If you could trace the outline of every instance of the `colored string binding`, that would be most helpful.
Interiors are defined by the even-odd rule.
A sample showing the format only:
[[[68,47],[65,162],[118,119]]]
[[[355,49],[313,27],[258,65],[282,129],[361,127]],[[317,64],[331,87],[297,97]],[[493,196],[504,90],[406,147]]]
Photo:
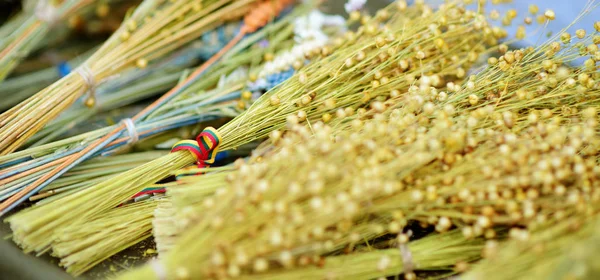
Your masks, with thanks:
[[[47,0],[40,0],[37,4],[34,10],[34,13],[37,18],[41,21],[46,22],[51,25],[55,24],[59,19],[59,15],[56,8]]]
[[[166,280],[167,278],[167,273],[165,268],[163,264],[156,258],[155,258],[150,261],[150,265],[155,273],[155,274],[158,279],[159,280]]]
[[[131,118],[125,118],[127,119],[123,119],[122,121],[125,125],[128,132],[129,138],[129,139],[127,142],[127,144],[131,144],[136,143],[139,139],[139,135],[135,126],[135,124]]]
[[[94,75],[91,69],[84,63],[75,69],[74,73],[75,72],[80,75],[86,85],[86,86],[88,90],[88,99],[95,99],[95,93],[96,83]]]
[[[197,167],[202,168],[207,167],[214,163],[217,154],[219,149],[220,141],[220,135],[217,130],[211,127],[207,127],[197,136],[196,141],[190,140],[185,140],[177,142],[173,147],[171,151],[174,152],[182,150],[186,150],[190,152],[194,157],[196,161]]]
[[[415,266],[413,259],[412,253],[409,248],[407,244],[404,243],[399,245],[399,249],[403,265],[403,271],[404,275],[408,274],[413,273]],[[407,234],[409,237],[412,235],[412,231],[408,230]]]

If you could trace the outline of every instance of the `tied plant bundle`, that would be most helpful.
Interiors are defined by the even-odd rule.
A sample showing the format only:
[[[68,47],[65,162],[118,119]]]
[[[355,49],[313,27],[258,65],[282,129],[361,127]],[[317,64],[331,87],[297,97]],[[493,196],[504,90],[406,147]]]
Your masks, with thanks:
[[[339,277],[391,276],[401,272],[413,275],[410,264],[406,263],[406,270],[391,265],[410,258],[416,269],[447,269],[458,262],[472,261],[480,255],[483,243],[482,239],[467,241],[460,231],[450,233],[447,241],[429,245],[441,250],[427,254],[427,249],[416,246],[408,249],[413,257],[402,257],[401,251],[406,249],[408,238],[397,221],[387,216],[368,215],[373,201],[394,195],[403,190],[394,177],[411,172],[413,165],[423,165],[430,161],[428,147],[407,144],[406,154],[396,150],[396,143],[403,138],[398,134],[389,135],[391,131],[398,131],[404,120],[393,113],[383,113],[363,122],[358,116],[335,127],[328,127],[319,122],[308,125],[295,124],[283,138],[272,138],[278,143],[277,152],[263,157],[252,164],[238,162],[235,170],[219,170],[196,177],[184,178],[185,184],[170,187],[168,192],[178,214],[176,219],[184,229],[172,248],[157,261],[140,269],[124,274],[121,279],[142,279],[221,277],[243,277],[265,278],[290,277],[296,280],[308,275],[328,275]],[[323,255],[349,253],[366,242],[373,239],[382,248],[401,246],[393,250],[398,256],[391,257],[392,250],[373,253],[361,266],[350,269],[334,259],[350,260],[351,257],[332,257],[331,265]],[[447,135],[454,127],[439,127],[438,135]],[[443,250],[444,246],[449,246],[448,254]]]
[[[244,22],[237,35],[218,52],[176,86],[131,118],[125,119],[105,132],[97,139],[69,153],[55,156],[63,157],[55,160],[51,157],[45,161],[38,162],[36,168],[50,167],[55,166],[51,171],[34,180],[17,193],[0,204],[0,216],[4,215],[57,178],[81,162],[101,151],[109,145],[113,145],[118,138],[128,132],[130,141],[135,141],[137,135],[135,126],[137,122],[146,118],[153,114],[163,105],[176,97],[197,82],[204,72],[235,46],[247,35],[255,32],[269,22],[270,18],[279,14],[292,3],[288,0],[281,0],[277,2],[263,1],[257,2],[256,9],[251,10],[244,17]],[[11,176],[19,171],[11,170],[7,176]],[[192,116],[192,121],[197,121],[198,116]],[[27,172],[34,172],[32,169]]]
[[[115,240],[115,235],[106,235],[106,239],[101,242],[110,242],[114,246],[96,246],[96,242],[107,232],[120,230],[121,226],[112,216],[107,218],[105,214],[97,215],[81,226],[77,227],[70,227],[60,234],[67,239],[56,240],[52,247],[52,255],[62,258],[61,265],[65,266],[68,272],[77,275],[90,268],[99,261],[108,257],[140,241],[139,236],[148,234],[147,229],[151,222],[153,207],[142,207],[135,210],[139,217],[136,221],[145,226],[128,229],[128,234]],[[169,108],[161,107],[157,112],[156,116],[161,116],[161,113],[167,113],[171,115],[177,115],[171,110],[176,108],[179,115],[185,109],[189,110],[187,99],[196,98],[194,94],[187,95],[186,99],[180,98],[174,100],[175,107]],[[284,21],[285,29],[279,32],[277,37],[269,40],[269,51],[276,51],[279,45],[286,46],[285,41],[280,41],[290,35],[292,30],[290,25]],[[225,78],[220,78],[216,91],[223,91],[221,84],[235,88],[241,88],[240,83],[235,79]],[[146,196],[141,193],[152,193],[164,191],[159,187],[155,186],[147,188],[133,197],[135,201]],[[92,235],[79,234],[84,227],[87,232],[95,232],[88,227],[89,223],[102,225],[102,230]],[[240,102],[228,102],[233,109],[237,107],[241,108],[251,99],[243,93]],[[61,197],[75,192],[81,188],[89,187],[90,183],[83,185],[64,186],[62,189],[69,189],[70,193],[59,194]],[[256,55],[267,50],[260,49],[255,50],[244,53],[243,56],[255,60]],[[264,30],[280,29],[280,24],[276,23],[271,26],[267,26]],[[218,97],[221,95],[214,92],[208,91],[202,95]],[[244,62],[234,55],[231,59],[239,62]],[[49,195],[50,190],[35,197]],[[128,210],[122,210],[113,213],[123,213]],[[290,16],[298,14],[295,10]],[[196,107],[197,114],[202,112]],[[312,11],[310,15],[315,15],[316,11]],[[108,219],[116,222],[104,222]],[[121,221],[127,220],[125,215]],[[51,197],[52,201],[59,198]],[[221,71],[216,71],[219,77]],[[222,68],[222,63],[217,67]],[[239,72],[239,68],[233,72]],[[237,98],[241,95],[237,92]],[[95,242],[90,242],[91,238]]]
[[[240,42],[240,46],[249,45],[253,42],[259,41],[255,46],[260,44],[260,39],[267,36],[276,30],[280,30],[275,38],[269,39],[269,48],[257,47],[234,55],[230,54],[229,58],[214,65],[213,70],[205,75],[203,79],[195,82],[183,91],[181,95],[159,107],[155,112],[133,127],[128,133],[110,143],[93,156],[106,155],[122,151],[139,141],[162,132],[201,122],[213,121],[220,118],[230,118],[236,116],[255,98],[253,94],[242,90],[248,77],[249,68],[260,68],[260,65],[252,66],[257,62],[256,57],[267,56],[270,52],[287,49],[292,39],[292,29],[291,20],[299,17],[306,13],[306,7],[299,7],[284,18],[267,26],[252,36]],[[71,155],[90,145],[92,141],[100,138],[115,127],[108,127],[55,142],[31,148],[0,157],[0,161],[5,168],[0,172],[0,176],[7,187],[11,187],[18,182],[27,181],[18,187],[23,189],[26,184],[47,174],[55,166],[65,160]],[[276,81],[271,87],[281,81]]]
[[[330,121],[339,109],[343,109],[340,114],[351,114],[375,99],[398,95],[400,90],[405,91],[415,79],[426,73],[438,73],[433,80],[439,86],[465,73],[463,68],[474,62],[480,52],[486,51],[485,42],[495,43],[501,34],[479,32],[487,23],[473,11],[467,11],[455,5],[447,5],[435,12],[427,6],[409,7],[393,5],[377,13],[376,17],[369,19],[359,31],[335,40],[334,45],[323,47],[315,61],[299,71],[294,77],[262,96],[247,110],[217,131],[221,139],[220,148],[226,150],[266,136],[271,131],[285,127],[286,119],[288,123],[322,120]],[[198,158],[188,151],[177,151],[117,176],[112,179],[57,201],[62,207],[56,207],[51,203],[14,215],[9,218],[15,241],[27,251],[45,252],[55,240],[61,239],[56,234],[64,228],[75,225],[116,206],[139,191],[179,169],[195,162],[208,163],[212,160],[206,152]],[[433,29],[431,23],[441,22],[445,25]],[[396,13],[397,9],[402,9],[402,13]],[[470,20],[465,23],[463,16]]]
[[[169,276],[235,276],[267,271],[273,269],[307,263],[293,254],[301,251],[294,242],[322,250],[321,255],[337,249],[335,242],[327,243],[337,236],[333,224],[320,224],[321,214],[334,213],[341,219],[340,209],[353,213],[358,206],[362,215],[379,218],[378,233],[397,233],[412,220],[443,233],[457,226],[467,239],[484,237],[488,239],[481,253],[486,258],[493,257],[507,227],[511,238],[527,242],[531,230],[556,223],[572,215],[585,220],[595,213],[594,205],[598,198],[596,187],[600,173],[596,165],[599,145],[597,126],[598,84],[592,77],[597,71],[588,63],[575,69],[562,65],[590,52],[580,53],[580,47],[571,48],[567,43],[550,42],[535,49],[508,51],[504,45],[500,47],[503,56],[489,59],[491,65],[458,88],[451,99],[430,88],[424,92],[417,87],[403,97],[406,101],[390,113],[391,126],[379,115],[374,122],[351,121],[349,125],[370,137],[347,136],[355,142],[344,150],[345,138],[328,134],[319,123],[291,131],[303,135],[298,139],[289,133],[282,139],[280,133],[272,133],[273,141],[283,143],[277,155],[252,165],[239,165],[233,176],[206,174],[196,179],[194,194],[212,191],[211,186],[226,186],[201,202],[180,202],[200,197],[188,198],[183,189],[171,191],[179,225],[170,224],[185,229],[182,237],[160,263],[149,266],[143,271],[126,274],[124,278],[165,274]],[[342,166],[345,173],[368,177],[357,183],[346,183],[338,177]],[[365,152],[379,155],[373,160],[359,158],[345,162],[346,158]],[[346,194],[334,195],[340,184],[348,188]],[[386,109],[385,103],[372,103],[374,111]],[[324,242],[313,247],[307,243],[312,237]],[[457,272],[469,267],[462,262],[456,262]],[[295,217],[307,231],[300,230],[293,223]],[[529,260],[526,269],[538,258],[524,255]],[[525,251],[517,245],[513,257]],[[491,259],[485,269],[493,269],[495,265]],[[541,271],[550,266],[540,261]],[[552,258],[560,253],[553,251],[546,258]],[[498,279],[511,279],[498,272]],[[303,215],[312,205],[316,210]],[[480,93],[478,84],[487,84]],[[207,246],[212,246],[213,252],[205,252]],[[324,275],[326,271],[313,268]],[[273,163],[279,156],[279,165]]]
[[[5,25],[3,25],[0,31],[1,38],[0,43],[0,83],[4,80],[19,63],[23,58],[27,57],[30,52],[35,50],[42,43],[54,26],[72,14],[76,14],[93,4],[96,0],[68,0],[57,3],[55,1],[41,0],[36,3],[35,7],[29,11],[25,11],[16,16]],[[28,1],[32,3],[35,1]]]
[[[87,92],[86,103],[89,107],[94,106],[95,100],[94,94],[96,87],[117,74],[134,67],[143,67],[152,61],[164,56],[228,20],[238,19],[250,9],[255,0],[229,1],[224,0],[204,1],[185,1],[144,1],[109,39],[89,58],[73,72],[0,115],[0,154],[7,154],[17,149],[32,136]]]
[[[189,45],[162,59],[142,68],[136,68],[122,74],[118,77],[105,83],[97,88],[95,106],[91,109],[82,102],[77,102],[32,137],[25,145],[29,147],[41,145],[59,139],[72,129],[84,129],[85,121],[101,113],[120,108],[151,97],[166,91],[176,85],[178,81],[184,75],[187,68],[198,64],[199,60],[205,60],[209,58],[234,37],[240,26],[240,22],[230,22],[203,34],[202,39],[191,42]],[[55,73],[55,69],[49,73]]]

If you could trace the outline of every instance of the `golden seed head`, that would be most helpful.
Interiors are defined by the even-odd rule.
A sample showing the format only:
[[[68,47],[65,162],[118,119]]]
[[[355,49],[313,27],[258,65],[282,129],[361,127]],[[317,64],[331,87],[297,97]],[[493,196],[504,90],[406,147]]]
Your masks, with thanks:
[[[544,15],[540,15],[536,17],[536,20],[538,24],[544,24],[546,21],[546,17]]]
[[[306,94],[302,96],[300,101],[301,101],[302,106],[303,105],[308,105],[312,100],[311,96],[307,94]]]
[[[255,82],[258,78],[258,77],[256,73],[251,73],[248,78],[251,82]]]
[[[328,113],[326,113],[322,115],[322,118],[323,122],[327,123],[328,122],[332,119],[332,115]]]
[[[90,108],[94,107],[96,103],[96,99],[94,97],[90,96],[91,97],[86,98],[84,102],[84,105],[89,108]]]
[[[277,106],[282,102],[278,99],[280,98],[276,95],[274,95],[269,98],[269,102],[270,102],[272,106]]]
[[[524,39],[526,36],[526,30],[524,26],[519,26],[517,29],[517,31],[515,37],[518,39]]]
[[[248,91],[243,91],[241,95],[242,99],[246,100],[250,100],[252,96],[252,92]]]
[[[424,52],[422,51],[418,51],[416,55],[416,58],[420,60],[424,59],[426,56]]]
[[[141,69],[143,69],[147,67],[148,63],[147,59],[143,58],[141,58],[136,61],[136,66]]]
[[[137,23],[133,20],[131,19],[127,21],[127,27],[130,32],[131,32],[135,31],[137,27]]]
[[[263,59],[268,62],[273,60],[274,58],[274,54],[269,52],[267,54],[266,52],[263,56]]]
[[[357,61],[363,61],[361,60],[365,59],[366,55],[364,51],[360,51],[358,52],[357,53],[355,59]]]
[[[298,70],[304,66],[304,63],[302,61],[298,60],[297,60],[295,61],[294,61],[292,65],[295,70]]]
[[[96,14],[99,18],[103,18],[107,16],[108,15],[110,11],[110,7],[109,5],[105,3],[100,3],[96,8]]]
[[[493,9],[490,13],[490,19],[494,20],[498,20],[500,17],[500,13],[495,9]]]
[[[326,100],[325,100],[324,104],[327,109],[333,109],[335,108],[336,102],[334,98],[330,98]]]
[[[237,107],[240,109],[244,109],[246,108],[246,104],[243,100],[239,100],[237,103]]]
[[[307,113],[303,110],[299,110],[301,111],[298,111],[297,115],[298,121],[302,122],[302,121],[306,120],[307,116]]]
[[[264,272],[269,269],[268,268],[269,266],[268,261],[263,258],[258,258],[254,261],[253,266],[253,270],[256,272]]]
[[[585,37],[586,33],[587,32],[583,29],[579,29],[575,31],[577,38],[582,39]]]
[[[594,29],[598,32],[600,32],[600,21],[596,21],[594,24]]]
[[[539,7],[536,5],[535,4],[531,4],[530,6],[529,4],[529,13],[533,14],[531,15],[536,15],[539,11]]]
[[[357,21],[361,19],[361,15],[359,11],[352,11],[350,14],[350,18],[349,16],[350,21]]]
[[[404,0],[397,0],[396,3],[396,8],[400,11],[404,11],[407,9],[407,5],[408,6],[406,1]]]
[[[397,238],[399,243],[401,244],[405,244],[409,242],[409,236],[407,234],[401,233],[403,234],[399,234]]]
[[[531,17],[525,17],[524,19],[524,23],[528,25],[532,24],[533,20]]]
[[[74,29],[79,28],[83,25],[84,21],[82,17],[78,15],[76,15],[69,17],[68,22],[68,24],[69,28]]]
[[[566,44],[570,43],[571,39],[571,35],[567,32],[565,32],[561,34],[561,41],[565,44]]]
[[[302,72],[298,74],[298,79],[301,84],[306,84],[308,82],[308,78],[306,74],[307,73]]]
[[[120,39],[123,41],[125,41],[129,39],[130,37],[130,33],[127,31],[123,31],[120,35]]]
[[[555,12],[553,10],[549,9],[545,11],[544,15],[547,20],[554,20],[555,18]]]
[[[380,86],[380,82],[377,80],[373,80],[371,83],[373,89],[375,89],[379,87]]]

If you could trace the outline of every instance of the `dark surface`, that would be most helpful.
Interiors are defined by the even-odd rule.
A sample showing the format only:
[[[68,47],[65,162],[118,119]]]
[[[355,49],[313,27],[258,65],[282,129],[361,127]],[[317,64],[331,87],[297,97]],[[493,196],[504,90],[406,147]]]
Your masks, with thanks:
[[[6,279],[33,280],[42,279],[49,280],[70,279],[72,278],[56,266],[44,260],[23,254],[12,242],[2,241],[0,244],[0,279]]]

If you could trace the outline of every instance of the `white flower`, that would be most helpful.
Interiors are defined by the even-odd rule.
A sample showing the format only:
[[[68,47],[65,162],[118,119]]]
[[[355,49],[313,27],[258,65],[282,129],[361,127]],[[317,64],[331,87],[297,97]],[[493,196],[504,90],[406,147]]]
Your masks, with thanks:
[[[318,48],[325,46],[330,38],[322,31],[323,27],[330,26],[339,27],[340,31],[345,31],[344,27],[345,21],[343,17],[335,15],[327,15],[317,10],[313,10],[307,15],[295,19],[294,24],[294,38],[296,42],[293,48],[278,55],[272,61],[265,63],[263,68],[259,73],[259,78],[264,78],[271,74],[286,70],[296,61],[300,60],[304,60],[304,54]]]
[[[345,4],[344,6],[347,13],[351,13],[351,12],[363,9],[366,3],[366,0],[348,0]]]

